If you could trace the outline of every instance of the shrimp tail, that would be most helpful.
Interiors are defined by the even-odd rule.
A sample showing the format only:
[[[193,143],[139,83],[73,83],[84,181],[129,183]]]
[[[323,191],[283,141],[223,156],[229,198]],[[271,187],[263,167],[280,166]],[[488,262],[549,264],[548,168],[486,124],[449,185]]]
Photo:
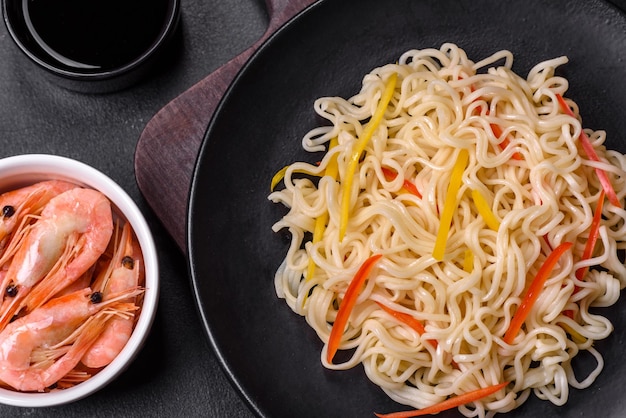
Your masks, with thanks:
[[[100,368],[106,366],[111,363],[116,356],[121,352],[130,338],[134,324],[133,314],[131,312],[140,309],[133,303],[125,303],[121,302],[113,306],[115,309],[114,315],[106,325],[99,337],[81,359],[81,361],[86,367],[93,368]]]

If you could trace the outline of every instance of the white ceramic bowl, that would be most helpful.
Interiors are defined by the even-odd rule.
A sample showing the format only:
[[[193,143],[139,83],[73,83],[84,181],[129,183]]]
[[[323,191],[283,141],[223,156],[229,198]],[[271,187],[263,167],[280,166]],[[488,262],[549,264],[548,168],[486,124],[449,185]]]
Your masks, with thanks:
[[[142,214],[134,202],[119,185],[98,170],[78,161],[54,155],[28,154],[0,159],[0,193],[43,180],[56,179],[70,181],[79,185],[99,190],[107,196],[114,206],[114,210],[123,215],[130,223],[137,237],[143,254],[145,271],[145,293],[141,311],[131,338],[122,351],[109,365],[87,380],[71,388],[45,393],[24,393],[0,388],[0,403],[25,407],[45,407],[69,403],[85,397],[102,388],[114,380],[133,360],[140,350],[150,330],[157,308],[159,288],[158,262],[152,234]]]

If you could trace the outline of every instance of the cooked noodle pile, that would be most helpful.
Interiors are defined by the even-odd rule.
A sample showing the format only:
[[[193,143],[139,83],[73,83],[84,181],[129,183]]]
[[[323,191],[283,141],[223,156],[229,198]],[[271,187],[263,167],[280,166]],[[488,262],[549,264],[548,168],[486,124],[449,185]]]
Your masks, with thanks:
[[[533,393],[560,406],[567,401],[569,388],[589,387],[603,368],[602,355],[592,347],[595,340],[605,339],[614,329],[608,319],[592,308],[614,305],[626,283],[626,271],[619,254],[624,251],[626,232],[624,203],[626,155],[604,148],[605,132],[584,129],[600,161],[591,161],[580,143],[582,127],[576,104],[565,98],[575,117],[559,106],[559,96],[565,97],[569,81],[555,74],[555,68],[568,62],[566,56],[539,63],[523,78],[512,72],[513,55],[502,50],[479,62],[470,61],[463,50],[449,43],[438,49],[411,50],[402,55],[397,63],[385,65],[364,76],[361,91],[351,98],[325,97],[315,101],[315,111],[329,123],[311,131],[302,139],[304,150],[316,153],[311,163],[295,162],[284,171],[284,188],[271,193],[269,199],[289,207],[288,213],[274,225],[274,230],[288,229],[293,239],[275,279],[276,292],[296,313],[301,314],[326,344],[347,288],[360,266],[374,254],[382,255],[362,287],[341,338],[342,362],[327,361],[327,344],[322,351],[322,364],[329,369],[347,369],[362,364],[369,378],[397,402],[420,409],[451,397],[507,381],[504,390],[458,408],[466,416],[489,416],[516,408]],[[503,339],[532,282],[554,249],[565,243],[574,244],[558,258],[521,327],[509,344]],[[597,365],[587,376],[575,376],[571,362],[581,351],[589,351]],[[600,198],[604,203],[594,251],[586,260],[583,256]],[[615,207],[605,196],[599,173],[605,173],[621,204]],[[408,314],[425,326],[423,334],[399,320],[388,310]],[[378,125],[373,117],[387,88],[394,90]],[[448,233],[436,244],[444,212],[452,213]],[[463,170],[459,189],[450,188],[454,165]],[[372,130],[362,153],[356,146]],[[359,157],[351,176],[350,161],[356,151]],[[458,162],[466,151],[467,163]],[[442,258],[433,254],[443,249]]]

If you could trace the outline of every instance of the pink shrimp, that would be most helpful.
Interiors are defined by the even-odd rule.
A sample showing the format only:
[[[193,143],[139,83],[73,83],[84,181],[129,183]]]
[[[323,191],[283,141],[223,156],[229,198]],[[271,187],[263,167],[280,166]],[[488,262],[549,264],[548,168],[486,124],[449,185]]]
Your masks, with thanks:
[[[136,288],[106,301],[94,302],[92,289],[87,288],[51,300],[39,308],[9,324],[0,334],[0,380],[19,391],[44,391],[73,371],[84,354],[98,337],[107,321],[114,315],[132,315],[136,308],[134,304],[120,302],[120,300],[140,294],[142,290]]]
[[[104,273],[101,283],[93,285],[102,287],[103,298],[107,299],[112,294],[123,292],[136,288],[139,284],[142,273],[142,258],[140,250],[134,241],[130,224],[126,223],[123,228],[119,244],[110,263],[110,268]],[[122,350],[130,338],[134,325],[134,318],[115,317],[108,322],[103,332],[98,339],[82,358],[81,362],[86,366],[92,368],[99,368],[108,365]]]
[[[49,180],[3,193],[0,197],[0,209],[2,212],[0,216],[0,252],[3,256],[0,265],[7,261],[3,253],[11,238],[11,234],[22,222],[27,215],[37,215],[48,201],[55,196],[73,188],[77,187],[75,184],[58,180]]]
[[[51,199],[41,212],[41,216],[28,232],[12,260],[0,289],[6,289],[6,295],[0,309],[0,330],[24,307],[26,313],[42,305],[60,291],[83,275],[98,259],[106,249],[112,233],[113,224],[110,203],[102,193],[91,189],[75,188],[62,193]]]

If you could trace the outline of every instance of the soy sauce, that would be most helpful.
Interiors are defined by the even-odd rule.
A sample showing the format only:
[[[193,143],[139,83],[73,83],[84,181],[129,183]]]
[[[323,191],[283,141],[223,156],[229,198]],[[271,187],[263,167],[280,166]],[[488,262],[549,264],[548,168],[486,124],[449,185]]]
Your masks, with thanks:
[[[88,72],[92,70],[99,72],[121,67],[142,55],[158,38],[167,20],[168,6],[169,0],[23,0],[24,13],[28,29],[35,41],[50,58],[70,69],[80,69]]]

